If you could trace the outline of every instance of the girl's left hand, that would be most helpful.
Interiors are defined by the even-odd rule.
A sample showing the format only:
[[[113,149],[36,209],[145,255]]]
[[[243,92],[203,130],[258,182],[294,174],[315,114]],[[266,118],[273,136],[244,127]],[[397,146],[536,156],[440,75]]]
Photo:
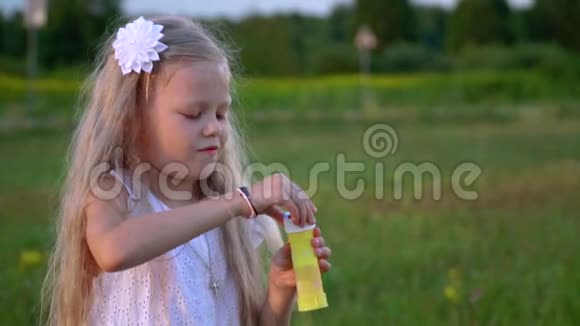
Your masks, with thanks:
[[[289,243],[285,243],[274,255],[271,263],[269,281],[270,285],[278,289],[283,290],[294,289],[296,286],[296,281],[291,258],[291,252]],[[319,227],[315,227],[313,230],[313,238],[311,243],[316,257],[318,258],[318,262],[321,273],[328,272],[332,265],[328,262],[328,259],[331,255],[331,249],[325,245],[325,242],[321,235],[321,231]]]

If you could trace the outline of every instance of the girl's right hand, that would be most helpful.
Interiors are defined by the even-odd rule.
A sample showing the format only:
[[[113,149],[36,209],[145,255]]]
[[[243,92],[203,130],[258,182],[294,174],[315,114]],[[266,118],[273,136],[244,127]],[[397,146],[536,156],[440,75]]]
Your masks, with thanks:
[[[266,214],[276,219],[279,223],[283,223],[283,214],[285,210],[279,206],[283,206],[286,210],[290,211],[293,222],[298,225],[304,226],[305,223],[311,224],[315,223],[314,215],[317,209],[303,189],[293,182],[285,175],[281,173],[275,173],[252,185],[249,190],[252,202],[257,210],[258,214]]]

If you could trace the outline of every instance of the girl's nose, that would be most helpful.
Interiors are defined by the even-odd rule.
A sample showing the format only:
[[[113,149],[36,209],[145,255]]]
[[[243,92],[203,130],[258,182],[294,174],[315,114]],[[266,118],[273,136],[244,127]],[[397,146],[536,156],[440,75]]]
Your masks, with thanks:
[[[221,125],[220,123],[214,115],[213,117],[209,118],[204,127],[203,132],[205,136],[209,136],[213,135],[218,134],[221,132]]]

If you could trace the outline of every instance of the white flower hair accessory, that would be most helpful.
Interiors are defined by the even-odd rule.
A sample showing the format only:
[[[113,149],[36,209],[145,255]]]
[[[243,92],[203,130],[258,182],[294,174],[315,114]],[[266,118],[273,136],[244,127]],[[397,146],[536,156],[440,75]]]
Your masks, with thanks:
[[[142,16],[123,27],[119,28],[113,46],[115,50],[115,56],[124,76],[132,71],[139,73],[143,71],[150,73],[153,67],[153,61],[160,61],[159,53],[167,49],[167,45],[158,41],[165,35],[161,33],[163,26],[154,23],[145,19]]]

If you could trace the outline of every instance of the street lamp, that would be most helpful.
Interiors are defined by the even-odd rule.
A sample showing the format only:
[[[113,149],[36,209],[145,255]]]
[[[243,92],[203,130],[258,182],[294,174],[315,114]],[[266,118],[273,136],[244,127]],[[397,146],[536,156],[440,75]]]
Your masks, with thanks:
[[[366,112],[370,106],[370,96],[368,84],[370,69],[370,51],[376,47],[378,42],[376,37],[372,30],[366,25],[361,25],[357,31],[354,41],[359,53],[360,76],[361,88],[361,104]]]
[[[35,81],[37,72],[37,59],[38,55],[37,52],[38,45],[37,34],[37,30],[45,25],[47,20],[46,5],[46,0],[27,0],[24,16],[24,23],[27,29],[27,55],[28,93],[28,111],[31,112],[35,109],[36,103],[36,85]]]

